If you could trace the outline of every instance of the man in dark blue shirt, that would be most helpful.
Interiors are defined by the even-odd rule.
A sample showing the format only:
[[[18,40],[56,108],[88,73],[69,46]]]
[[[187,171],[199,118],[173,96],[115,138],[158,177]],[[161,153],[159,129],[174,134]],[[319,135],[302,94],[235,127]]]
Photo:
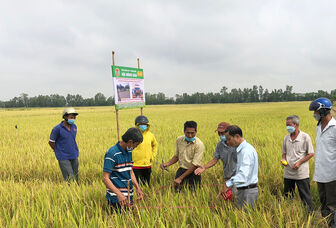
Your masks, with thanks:
[[[76,141],[77,127],[74,123],[77,115],[78,115],[74,108],[66,108],[63,112],[63,121],[59,124],[54,127],[52,131],[50,136],[49,143],[50,147],[54,150],[56,158],[58,159],[59,164],[64,180],[68,181],[73,180],[78,181],[78,157],[79,153],[78,148]]]
[[[103,181],[106,186],[107,190],[106,197],[111,210],[119,212],[133,201],[133,184],[137,191],[138,200],[143,198],[143,192],[139,186],[135,176],[132,169],[133,164],[132,157],[132,150],[138,146],[143,140],[143,136],[139,129],[135,128],[129,128],[122,137],[122,141],[119,142],[108,150],[105,155],[104,159],[103,176]]]

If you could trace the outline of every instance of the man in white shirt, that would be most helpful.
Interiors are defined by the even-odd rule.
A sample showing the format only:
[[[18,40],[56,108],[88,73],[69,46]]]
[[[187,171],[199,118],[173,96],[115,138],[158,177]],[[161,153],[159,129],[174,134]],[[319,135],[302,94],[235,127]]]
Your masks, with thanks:
[[[310,191],[309,168],[309,159],[313,157],[314,155],[313,147],[311,139],[309,135],[303,131],[299,130],[299,124],[300,120],[298,116],[293,115],[286,118],[286,128],[289,134],[284,137],[282,149],[282,164],[286,164],[284,172],[284,194],[287,198],[288,196],[293,197],[295,190],[295,185],[297,186],[299,193],[301,199],[304,204],[308,206],[309,211],[312,212],[313,210],[313,205],[311,196]]]
[[[332,104],[330,100],[326,98],[319,98],[313,101],[312,101],[309,107],[309,111],[314,111],[314,117],[318,122],[317,126],[316,139],[315,162],[315,166],[314,181],[316,181],[318,185],[318,189],[320,201],[322,205],[321,208],[321,213],[323,217],[327,217],[329,226],[334,227],[335,226],[336,214],[335,215],[336,207],[336,120],[331,116],[330,112],[332,108]]]

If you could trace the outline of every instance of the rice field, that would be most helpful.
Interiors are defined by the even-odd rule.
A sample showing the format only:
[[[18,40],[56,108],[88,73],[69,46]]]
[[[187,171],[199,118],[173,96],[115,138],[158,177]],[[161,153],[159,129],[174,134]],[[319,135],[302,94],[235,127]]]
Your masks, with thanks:
[[[300,201],[298,193],[292,201],[282,197],[283,183],[283,169],[280,163],[283,137],[287,134],[285,123],[286,117],[293,114],[300,116],[301,120],[300,129],[310,135],[315,146],[315,130],[316,122],[313,117],[313,113],[308,111],[309,102],[289,102],[281,103],[188,105],[148,106],[143,111],[150,121],[151,130],[155,135],[159,144],[158,155],[152,169],[151,187],[142,187],[146,198],[142,201],[136,201],[134,206],[126,213],[119,215],[109,213],[105,196],[105,187],[101,180],[104,153],[117,142],[116,121],[114,107],[86,107],[76,108],[79,113],[76,123],[78,128],[77,141],[80,153],[79,160],[79,184],[68,184],[64,182],[55,157],[48,144],[51,129],[60,122],[63,108],[19,109],[0,109],[0,203],[0,227],[7,227],[189,227],[321,227],[327,226],[319,211],[319,203],[316,183],[311,180],[311,191],[316,212],[309,215]],[[165,188],[162,187],[162,173],[158,166],[162,159],[167,162],[175,153],[175,139],[183,133],[183,123],[188,120],[195,120],[198,124],[198,137],[205,143],[206,150],[203,160],[204,164],[211,159],[219,138],[214,131],[218,123],[224,121],[240,126],[243,130],[244,138],[256,148],[259,158],[259,196],[256,210],[238,210],[233,202],[215,199],[223,182],[222,162],[202,174],[202,188],[195,193],[186,191],[176,194],[171,187],[178,164],[171,166],[165,174]],[[119,111],[121,130],[121,134],[134,125],[134,118],[141,113],[139,109]],[[309,161],[311,179],[314,169],[314,158]]]

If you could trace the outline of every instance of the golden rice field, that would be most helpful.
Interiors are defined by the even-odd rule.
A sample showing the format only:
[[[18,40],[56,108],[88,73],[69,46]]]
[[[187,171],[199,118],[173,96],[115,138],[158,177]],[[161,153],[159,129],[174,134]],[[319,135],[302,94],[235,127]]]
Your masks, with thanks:
[[[157,163],[153,165],[152,186],[143,188],[146,195],[144,201],[135,203],[134,209],[125,214],[119,215],[109,213],[105,197],[105,187],[101,180],[102,176],[103,157],[107,149],[116,143],[117,137],[114,107],[83,107],[77,109],[80,114],[76,121],[78,127],[77,142],[80,150],[79,185],[64,183],[55,157],[48,144],[51,128],[61,121],[62,108],[20,109],[0,110],[0,227],[121,227],[125,226],[138,227],[322,227],[326,225],[319,212],[319,203],[316,184],[311,180],[311,193],[317,211],[310,216],[301,204],[298,194],[292,201],[282,198],[283,178],[283,169],[280,164],[282,140],[286,133],[285,118],[293,113],[301,117],[301,129],[311,135],[314,145],[316,124],[312,112],[308,111],[309,102],[289,102],[283,103],[192,105],[147,106],[144,111],[151,121],[151,130],[155,135],[159,143],[158,155],[156,160],[159,164],[163,158],[166,162],[175,153],[175,138],[183,133],[183,123],[187,120],[196,120],[199,126],[198,136],[205,144],[206,150],[203,162],[210,161],[219,138],[214,131],[219,121],[224,121],[238,125],[243,129],[244,138],[256,148],[259,156],[259,197],[256,210],[237,210],[233,204],[215,198],[223,182],[221,161],[211,169],[207,170],[202,176],[203,187],[194,194],[187,192],[176,194],[168,186],[162,196],[162,174]],[[140,113],[138,109],[120,111],[121,133],[133,126],[135,117]],[[165,175],[166,185],[171,184],[178,166],[174,164]],[[313,158],[310,162],[310,172],[312,177],[314,167]]]

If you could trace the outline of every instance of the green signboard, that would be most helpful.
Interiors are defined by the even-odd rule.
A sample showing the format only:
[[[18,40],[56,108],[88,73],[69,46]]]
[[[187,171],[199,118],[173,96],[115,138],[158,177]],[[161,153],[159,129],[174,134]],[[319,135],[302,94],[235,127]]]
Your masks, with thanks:
[[[133,108],[144,107],[145,105],[144,77],[143,69],[134,68],[128,67],[116,66],[112,66],[112,75],[114,84],[115,100],[115,106],[117,110],[128,108]]]

